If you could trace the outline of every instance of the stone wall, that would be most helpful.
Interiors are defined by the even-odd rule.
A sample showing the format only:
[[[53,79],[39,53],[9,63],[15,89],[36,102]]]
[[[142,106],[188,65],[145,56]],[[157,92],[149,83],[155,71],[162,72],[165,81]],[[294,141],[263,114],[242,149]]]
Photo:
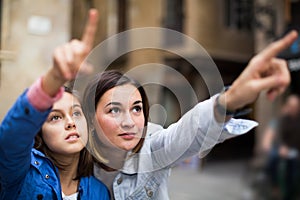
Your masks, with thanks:
[[[49,1],[31,0],[3,0],[2,15],[1,61],[0,94],[0,120],[2,120],[5,114],[16,99],[26,87],[30,86],[39,76],[46,72],[52,63],[52,52],[55,47],[70,39],[70,28],[71,0],[53,0]]]

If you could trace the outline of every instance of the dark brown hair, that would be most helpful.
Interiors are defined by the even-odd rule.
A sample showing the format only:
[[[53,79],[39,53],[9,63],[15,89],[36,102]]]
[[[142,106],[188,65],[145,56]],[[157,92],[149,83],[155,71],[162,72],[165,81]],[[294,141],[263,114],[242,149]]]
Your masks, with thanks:
[[[133,149],[132,152],[133,154],[139,152],[143,145],[145,138],[148,120],[149,112],[149,104],[148,99],[146,93],[144,89],[138,82],[131,78],[116,70],[109,70],[102,73],[97,74],[92,81],[91,80],[85,90],[83,97],[83,112],[84,112],[88,122],[88,126],[93,126],[93,123],[98,102],[104,94],[106,92],[114,87],[123,85],[128,84],[135,86],[138,90],[142,98],[143,109],[144,117],[144,128],[142,137],[138,143]],[[98,158],[94,155],[99,162],[103,161],[103,158]],[[92,143],[93,141],[88,140]],[[91,134],[93,133],[88,133]]]
[[[77,171],[77,176],[76,174],[75,180],[79,179],[81,177],[91,176],[93,173],[93,158],[92,156],[86,148],[83,148],[80,152],[80,154]],[[40,129],[40,130],[37,135],[36,134],[34,148],[40,151],[45,154],[45,156],[49,158],[54,164],[58,169],[63,170],[67,165],[63,163],[56,160],[53,153],[46,144],[43,139],[42,134],[42,129]],[[76,94],[76,92],[67,87],[65,87],[65,92],[72,94],[72,95],[78,99],[79,99]]]

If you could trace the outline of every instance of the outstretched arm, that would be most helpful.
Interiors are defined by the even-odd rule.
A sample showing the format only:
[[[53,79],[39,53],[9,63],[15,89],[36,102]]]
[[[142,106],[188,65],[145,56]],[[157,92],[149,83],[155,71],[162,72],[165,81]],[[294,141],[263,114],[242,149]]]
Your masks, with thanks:
[[[290,82],[290,76],[287,65],[286,61],[275,57],[282,51],[287,48],[296,40],[298,35],[296,31],[292,31],[281,39],[272,43],[268,46],[261,52],[255,56],[251,59],[248,65],[245,69],[240,75],[233,83],[230,89],[220,95],[219,99],[219,103],[229,111],[234,111],[247,105],[254,102],[262,91],[266,91],[269,100],[273,100],[279,95],[283,93]],[[215,110],[215,116],[220,118],[219,114]]]
[[[208,151],[218,143],[246,132],[257,124],[246,120],[240,120],[231,119],[231,116],[226,117],[226,121],[230,119],[223,128],[223,123],[216,122],[224,122],[224,115],[220,114],[216,106],[216,96],[206,101],[200,103],[187,113],[176,123],[163,130],[159,129],[153,131],[153,134],[160,133],[153,137],[151,145],[155,159],[159,164],[159,166],[167,166],[199,152],[201,156],[205,156]],[[278,95],[282,93],[288,85],[290,81],[290,76],[288,71],[286,62],[275,57],[279,52],[290,46],[297,37],[297,32],[292,32],[282,39],[273,43],[251,60],[246,68],[227,91],[219,95],[219,103],[230,111],[234,111],[247,105],[255,101],[259,94],[263,91],[267,91],[268,98],[272,100]],[[151,125],[147,131],[151,132]],[[213,103],[215,106],[212,110]]]

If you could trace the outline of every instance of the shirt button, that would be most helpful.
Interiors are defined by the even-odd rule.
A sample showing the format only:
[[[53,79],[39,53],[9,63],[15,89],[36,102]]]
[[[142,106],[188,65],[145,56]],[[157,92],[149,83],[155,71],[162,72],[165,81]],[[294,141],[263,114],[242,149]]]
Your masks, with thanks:
[[[46,179],[49,179],[50,177],[47,173],[45,176]]]
[[[150,189],[146,189],[146,192],[148,197],[152,197],[153,195],[153,191]]]
[[[25,114],[28,115],[29,115],[30,111],[29,108],[26,107],[25,110]]]
[[[121,177],[117,180],[117,184],[120,185],[122,182],[122,177]]]
[[[38,194],[37,197],[38,200],[42,200],[43,199],[43,195],[42,194]]]
[[[35,165],[39,165],[39,162],[37,161],[34,162]]]

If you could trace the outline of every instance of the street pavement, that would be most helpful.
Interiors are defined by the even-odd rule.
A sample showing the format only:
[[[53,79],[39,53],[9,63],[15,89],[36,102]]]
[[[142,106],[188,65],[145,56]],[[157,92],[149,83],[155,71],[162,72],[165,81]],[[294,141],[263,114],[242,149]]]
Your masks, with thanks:
[[[171,175],[169,179],[169,194],[171,200],[253,200],[253,195],[249,185],[249,176],[248,169],[246,161],[222,161],[206,162],[201,169],[198,162],[192,162],[188,164],[183,164],[176,167],[172,169]]]

